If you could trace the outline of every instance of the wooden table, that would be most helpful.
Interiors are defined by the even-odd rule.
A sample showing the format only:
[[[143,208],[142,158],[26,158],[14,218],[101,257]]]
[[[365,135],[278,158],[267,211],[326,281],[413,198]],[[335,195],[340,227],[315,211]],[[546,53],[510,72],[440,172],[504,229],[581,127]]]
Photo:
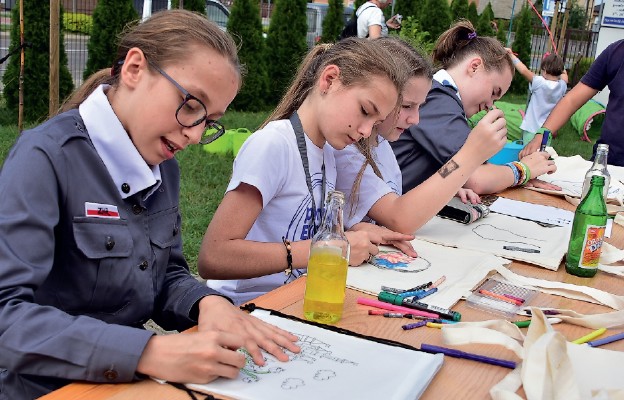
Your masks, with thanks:
[[[489,389],[501,380],[511,370],[467,360],[445,357],[444,364],[421,399],[489,399]],[[403,342],[419,348],[422,342],[444,346],[440,331],[436,329],[420,329],[405,331],[399,327],[410,320],[391,319],[367,315],[368,307],[356,305],[356,298],[364,295],[348,288],[343,317],[338,326],[360,333]],[[163,385],[150,381],[129,384],[100,384],[76,383],[60,389],[42,398],[46,400],[74,399],[79,400],[127,400],[139,398],[176,400],[189,398],[187,394],[168,385]],[[600,272],[593,278],[579,278],[566,273],[563,264],[557,272],[519,262],[513,262],[510,267],[512,271],[526,276],[581,285],[591,286],[615,294],[624,295],[624,279]],[[305,277],[257,298],[254,302],[259,306],[277,310],[303,318],[303,296],[305,285]],[[538,293],[531,303],[537,306],[572,309],[582,313],[597,313],[613,311],[607,307],[551,295]],[[504,191],[503,196],[513,199],[573,210],[575,208],[561,198],[523,189]],[[519,361],[514,353],[500,346],[468,345],[460,349],[499,358]],[[453,309],[462,313],[462,321],[474,321],[500,318],[468,306],[461,300]],[[590,329],[563,323],[552,326],[570,341],[591,332]],[[614,224],[612,235],[607,241],[619,248],[624,248],[624,227]],[[601,347],[607,349],[624,351],[624,340]],[[609,329],[608,335],[624,331],[624,329]]]

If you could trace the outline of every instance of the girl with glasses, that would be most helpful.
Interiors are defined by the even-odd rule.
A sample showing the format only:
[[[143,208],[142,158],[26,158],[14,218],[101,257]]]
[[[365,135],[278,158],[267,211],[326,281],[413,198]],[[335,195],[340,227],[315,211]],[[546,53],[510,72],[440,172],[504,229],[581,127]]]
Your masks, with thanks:
[[[311,239],[321,221],[321,210],[327,193],[335,189],[336,169],[332,148],[340,149],[370,135],[373,128],[386,118],[397,105],[398,98],[406,79],[406,72],[383,47],[374,41],[349,38],[332,45],[317,45],[308,53],[285,96],[264,125],[245,142],[234,163],[233,174],[224,198],[207,229],[198,258],[198,271],[202,277],[209,279],[208,285],[232,298],[236,304],[243,303],[282,285],[301,274],[307,266]],[[358,265],[377,252],[377,244],[388,241],[407,241],[414,237],[377,228],[373,231],[346,232],[351,248],[349,264]]]
[[[452,159],[459,166],[455,171],[448,168],[449,174],[441,173],[445,167],[415,188],[403,194],[401,171],[389,143],[397,140],[404,130],[419,122],[419,108],[424,102],[431,85],[433,69],[429,62],[411,46],[400,39],[389,37],[376,39],[393,54],[394,59],[403,61],[410,76],[403,91],[401,107],[375,128],[371,136],[341,150],[334,150],[337,168],[337,189],[346,193],[345,226],[350,227],[362,221],[373,221],[390,229],[412,234],[435,215],[457,192],[463,201],[477,202],[479,198],[473,191],[461,188],[473,171],[487,159],[498,151],[506,142],[506,125],[501,111],[495,110],[474,129],[466,143]]]
[[[75,380],[108,383],[126,382],[149,376],[177,382],[207,382],[219,377],[237,377],[246,357],[235,349],[244,347],[258,364],[264,364],[259,346],[286,362],[284,348],[297,353],[296,337],[243,313],[217,292],[194,279],[182,254],[179,206],[179,169],[173,154],[201,141],[208,124],[219,118],[237,93],[242,78],[234,41],[215,25],[198,14],[177,10],[161,12],[126,31],[121,39],[114,67],[94,74],[66,104],[66,111],[20,136],[5,161],[0,176],[0,336],[0,399],[33,399]],[[183,330],[198,324],[198,332],[156,336],[142,327],[150,318],[167,330]]]

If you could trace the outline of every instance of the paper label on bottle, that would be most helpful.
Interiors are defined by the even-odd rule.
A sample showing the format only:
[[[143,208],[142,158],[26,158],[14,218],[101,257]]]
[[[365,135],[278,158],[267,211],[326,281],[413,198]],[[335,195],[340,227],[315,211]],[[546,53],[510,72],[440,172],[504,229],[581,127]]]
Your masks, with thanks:
[[[598,268],[602,245],[605,232],[605,226],[588,225],[586,231],[583,243],[582,252],[579,262],[579,268],[592,269]]]

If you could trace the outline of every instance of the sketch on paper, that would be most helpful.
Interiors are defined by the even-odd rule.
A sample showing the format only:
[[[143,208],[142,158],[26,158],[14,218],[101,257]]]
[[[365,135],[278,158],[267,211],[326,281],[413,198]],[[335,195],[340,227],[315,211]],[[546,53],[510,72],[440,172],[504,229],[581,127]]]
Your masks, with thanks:
[[[299,338],[297,344],[301,349],[300,353],[296,354],[284,349],[291,362],[297,360],[312,365],[316,363],[320,358],[345,365],[352,365],[356,366],[359,364],[350,360],[334,356],[328,343],[323,342],[311,336],[292,333]],[[243,382],[250,383],[256,383],[262,380],[262,375],[277,374],[284,373],[286,370],[279,365],[285,365],[267,354],[264,357],[265,365],[261,366],[255,364],[250,354],[244,348],[237,350],[244,354],[246,359],[246,364],[240,371],[240,377]],[[291,377],[286,377],[281,384],[281,388],[285,390],[293,390],[305,386],[305,380],[299,377],[295,378]],[[325,369],[320,369],[314,373],[312,378],[317,381],[327,381],[336,377],[337,375],[336,371]]]
[[[373,257],[369,264],[371,264],[378,268],[391,270],[399,272],[404,272],[411,273],[423,271],[431,266],[431,262],[422,257],[415,258],[409,256],[398,250],[384,250],[380,249],[380,251],[377,255]]]
[[[522,244],[533,247],[537,249],[541,249],[540,242],[544,242],[546,240],[527,237],[503,228],[500,228],[488,223],[483,223],[472,228],[472,232],[481,238],[486,240],[502,242],[510,244]]]

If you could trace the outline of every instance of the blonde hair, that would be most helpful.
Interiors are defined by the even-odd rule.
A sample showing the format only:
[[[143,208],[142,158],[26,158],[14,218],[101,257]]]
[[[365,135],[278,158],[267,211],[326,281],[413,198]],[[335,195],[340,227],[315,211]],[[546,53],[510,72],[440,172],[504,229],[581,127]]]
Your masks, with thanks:
[[[321,44],[312,48],[301,63],[289,88],[275,109],[263,124],[262,128],[271,121],[289,118],[300,106],[315,86],[323,70],[330,65],[337,65],[340,70],[339,81],[345,86],[367,85],[373,76],[387,77],[400,95],[407,81],[408,73],[401,62],[397,62],[379,41],[350,37],[333,44]],[[401,101],[399,96],[397,104]]]
[[[482,58],[485,70],[491,70],[502,71],[506,66],[513,73],[515,70],[511,60],[502,44],[495,38],[478,36],[471,22],[467,20],[459,20],[449,29],[440,35],[436,43],[433,53],[433,62],[445,70],[456,65],[463,61],[468,57],[475,54]]]
[[[140,49],[148,60],[155,65],[160,66],[170,63],[182,62],[188,55],[192,47],[197,45],[211,48],[230,61],[241,76],[242,70],[237,53],[237,48],[232,38],[201,14],[179,9],[158,12],[145,21],[128,25],[120,35],[120,40],[114,64],[111,68],[106,68],[92,74],[65,102],[59,112],[63,112],[78,107],[100,84],[118,85],[119,79],[119,67],[123,62],[129,50],[136,47]]]
[[[403,64],[403,68],[408,74],[408,80],[414,78],[421,78],[431,80],[433,77],[433,67],[428,57],[423,55],[407,42],[397,37],[382,37],[374,40],[388,50],[397,61]],[[373,135],[367,138],[362,139],[355,144],[359,151],[364,156],[365,160],[357,175],[352,188],[350,216],[355,213],[358,201],[360,184],[366,167],[370,165],[373,171],[380,179],[384,179],[379,168],[374,160],[372,148],[376,143],[372,142],[377,140],[377,135]],[[398,110],[393,114],[387,118],[398,118]]]

